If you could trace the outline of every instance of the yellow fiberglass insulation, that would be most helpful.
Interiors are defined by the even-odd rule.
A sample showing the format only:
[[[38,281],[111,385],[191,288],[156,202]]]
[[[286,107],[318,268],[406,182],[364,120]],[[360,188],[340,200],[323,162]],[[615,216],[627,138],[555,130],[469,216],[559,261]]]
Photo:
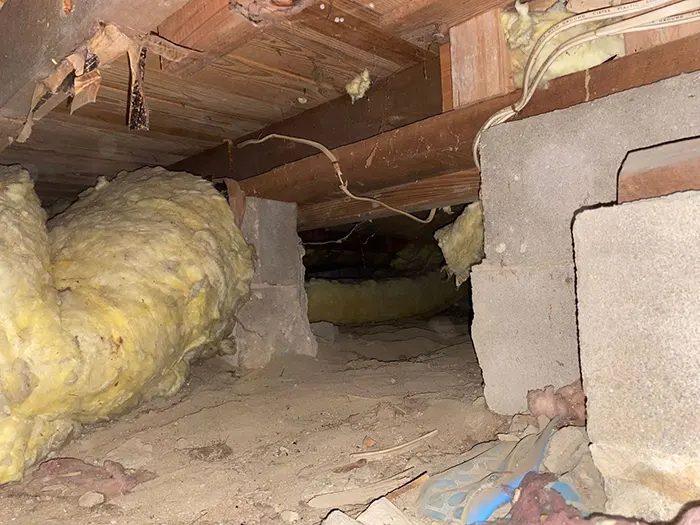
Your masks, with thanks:
[[[483,210],[480,200],[468,205],[454,222],[436,231],[435,237],[444,256],[448,273],[455,276],[455,281],[458,287],[469,278],[472,266],[480,262],[484,256],[484,239]]]
[[[0,401],[0,483],[21,478],[24,468],[42,457],[65,439],[76,425],[114,417],[150,397],[174,394],[183,384],[191,359],[216,349],[218,342],[232,332],[236,310],[247,297],[253,271],[251,251],[236,226],[228,203],[208,182],[188,174],[148,168],[118,175],[112,182],[100,181],[96,187],[84,193],[77,203],[50,222],[48,236],[42,211],[26,172],[13,168],[0,173],[0,285]]]
[[[541,35],[551,27],[575,14],[567,10],[565,5],[559,2],[546,11],[529,13],[528,4],[515,2],[515,10],[504,11],[501,17],[501,22],[511,54],[514,81],[517,88],[522,87],[524,70],[532,49]],[[623,35],[602,38],[574,47],[555,60],[544,76],[542,82],[594,67],[611,58],[625,55],[625,48]],[[539,56],[533,75],[555,49],[568,40],[583,33],[598,28],[608,21],[589,23],[561,32],[546,44]]]
[[[444,273],[438,271],[414,278],[392,278],[380,280],[367,280],[352,282],[313,279],[306,284],[309,322],[327,321],[339,325],[344,325],[382,322],[415,316],[436,313],[454,304],[459,295],[452,279],[445,279]]]

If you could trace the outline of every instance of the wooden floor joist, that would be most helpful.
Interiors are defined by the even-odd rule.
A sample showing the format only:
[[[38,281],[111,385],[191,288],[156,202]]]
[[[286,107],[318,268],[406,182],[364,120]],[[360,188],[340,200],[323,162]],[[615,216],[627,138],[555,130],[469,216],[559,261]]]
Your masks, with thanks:
[[[476,133],[484,121],[495,112],[515,101],[520,93],[511,94],[455,110],[333,150],[339,162],[351,190],[358,194],[371,194],[380,190],[463,170],[474,169],[471,147]],[[520,117],[536,115],[568,107],[635,87],[649,84],[684,73],[700,70],[700,55],[695,50],[700,49],[700,35],[695,35],[603,64],[586,72],[577,73],[551,81],[549,89],[538,91]],[[272,170],[264,174],[241,182],[241,187],[246,194],[283,201],[297,202],[301,206],[337,200],[342,197],[329,160],[323,155],[316,155]],[[325,215],[325,221],[338,223],[333,216]],[[337,207],[339,215],[348,211]]]

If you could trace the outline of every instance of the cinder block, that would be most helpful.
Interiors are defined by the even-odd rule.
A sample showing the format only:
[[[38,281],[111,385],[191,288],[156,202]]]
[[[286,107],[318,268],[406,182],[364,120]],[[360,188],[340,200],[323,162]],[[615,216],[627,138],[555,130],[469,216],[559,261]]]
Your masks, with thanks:
[[[541,388],[550,384],[558,388],[574,381],[580,377],[577,341],[573,266],[536,268],[528,267],[502,268],[494,264],[483,263],[472,269],[472,286],[475,318],[472,327],[472,336],[485,384],[485,397],[491,410],[501,414],[513,414],[527,410],[526,394],[528,390]]]
[[[302,260],[304,251],[297,233],[297,207],[295,203],[288,203],[252,197],[247,197],[241,230],[246,241],[254,246],[257,258],[253,284],[288,285],[303,283],[304,271]]]
[[[276,286],[254,285],[251,290],[251,298],[241,309],[237,315],[238,322],[234,330],[234,336],[238,365],[245,369],[261,368],[268,364],[275,355],[292,354],[316,356],[317,350],[317,342],[310,329],[307,314],[306,294],[303,286]]]
[[[572,260],[571,223],[576,210],[598,204],[615,201],[617,196],[617,174],[624,159],[629,151],[700,134],[700,87],[694,75],[684,75],[658,83],[627,91],[574,107],[494,127],[483,135],[482,148],[481,198],[484,206],[486,259],[492,262],[509,265],[570,264]]]
[[[581,212],[574,222],[574,233],[581,362],[588,412],[588,428],[594,460],[606,481],[607,511],[614,514],[630,514],[647,522],[672,519],[685,502],[700,499],[700,448],[698,438],[698,402],[700,392],[700,192],[687,192],[664,197]]]

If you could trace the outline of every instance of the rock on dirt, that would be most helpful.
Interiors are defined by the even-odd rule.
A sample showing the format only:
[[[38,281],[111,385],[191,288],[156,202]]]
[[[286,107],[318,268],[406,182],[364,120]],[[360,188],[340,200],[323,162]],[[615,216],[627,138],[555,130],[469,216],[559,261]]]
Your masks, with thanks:
[[[79,506],[85,508],[92,508],[100,505],[105,502],[105,496],[98,492],[91,491],[85,493],[79,498],[78,503]]]
[[[299,521],[300,520],[300,516],[297,512],[289,510],[284,511],[280,513],[280,518],[286,523],[294,523]]]

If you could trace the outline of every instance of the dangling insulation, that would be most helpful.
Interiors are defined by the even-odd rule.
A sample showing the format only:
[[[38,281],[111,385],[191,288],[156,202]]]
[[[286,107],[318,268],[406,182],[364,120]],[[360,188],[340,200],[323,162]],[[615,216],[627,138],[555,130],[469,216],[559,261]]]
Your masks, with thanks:
[[[471,267],[481,261],[484,256],[484,239],[483,212],[480,200],[468,205],[457,219],[452,223],[436,231],[434,235],[446,261],[448,273],[455,276],[455,281],[458,287],[469,278]]]
[[[43,456],[69,434],[75,423],[88,423],[112,417],[153,396],[174,394],[183,384],[191,358],[213,350],[219,341],[232,332],[235,311],[248,294],[248,285],[253,273],[251,252],[235,224],[229,205],[208,182],[190,175],[149,168],[118,175],[114,182],[101,181],[68,210],[51,221],[48,239],[41,209],[25,171],[1,177],[0,215],[4,226],[0,234],[0,277],[4,283],[0,304],[3,335],[0,331],[0,395],[4,396],[5,416],[0,419],[0,483],[20,478],[25,467]],[[52,263],[51,275],[47,269],[50,252]]]
[[[437,313],[454,304],[459,294],[452,279],[445,279],[443,272],[435,272],[416,278],[399,278],[350,282],[313,279],[306,285],[308,304],[308,316],[310,322],[328,321],[338,325],[344,325],[383,322],[415,316]]]
[[[525,66],[534,46],[542,34],[554,25],[574,15],[564,4],[559,2],[545,12],[530,13],[527,3],[516,2],[515,10],[503,11],[501,22],[511,54],[514,81],[517,88],[522,88]],[[544,76],[542,82],[594,67],[611,58],[625,55],[624,39],[622,35],[601,38],[575,47],[556,59]],[[607,22],[603,21],[584,24],[560,33],[545,45],[537,61],[535,72],[555,49],[568,40],[583,33],[600,27]]]

